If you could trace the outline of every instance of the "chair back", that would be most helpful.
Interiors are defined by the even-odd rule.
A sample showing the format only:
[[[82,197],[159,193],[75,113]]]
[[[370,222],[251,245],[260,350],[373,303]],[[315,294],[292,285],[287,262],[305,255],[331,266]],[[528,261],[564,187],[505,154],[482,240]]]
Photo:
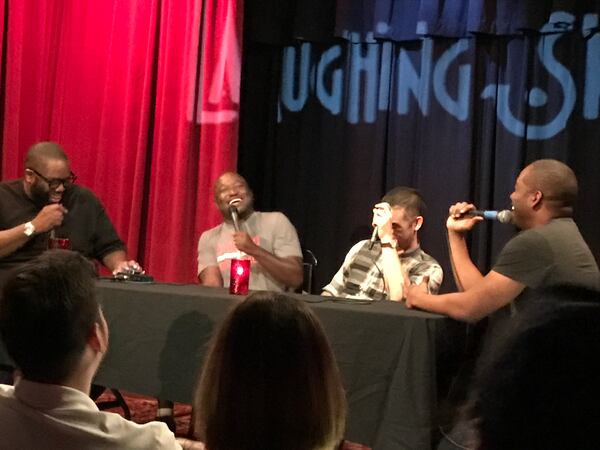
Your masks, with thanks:
[[[304,276],[301,293],[313,294],[314,292],[313,279],[315,267],[318,265],[318,261],[316,257],[312,251],[306,248],[302,248],[303,260],[303,274]]]

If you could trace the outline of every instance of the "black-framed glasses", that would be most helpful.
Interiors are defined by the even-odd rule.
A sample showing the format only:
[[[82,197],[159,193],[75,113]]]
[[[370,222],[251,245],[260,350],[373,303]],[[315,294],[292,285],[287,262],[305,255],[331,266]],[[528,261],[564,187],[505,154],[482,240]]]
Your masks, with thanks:
[[[44,176],[34,169],[30,168],[26,168],[35,174],[48,184],[50,189],[56,189],[62,184],[65,189],[69,188],[72,184],[76,181],[77,177],[73,172],[70,172],[70,176],[66,178],[61,178],[49,179]]]

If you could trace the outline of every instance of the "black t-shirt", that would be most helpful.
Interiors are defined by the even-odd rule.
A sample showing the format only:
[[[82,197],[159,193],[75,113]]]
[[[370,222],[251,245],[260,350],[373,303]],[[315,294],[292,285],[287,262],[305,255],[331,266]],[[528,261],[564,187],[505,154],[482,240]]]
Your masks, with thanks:
[[[69,238],[71,242],[71,248],[90,258],[101,260],[104,256],[116,250],[123,250],[124,246],[99,200],[90,190],[74,184],[64,194],[62,203],[68,211],[61,226],[55,229],[56,236]],[[0,183],[0,230],[9,229],[32,220],[42,210],[25,193],[22,179]],[[11,254],[0,258],[0,286],[6,275],[12,268],[29,260],[45,251],[47,247],[49,232],[37,234],[24,245]]]

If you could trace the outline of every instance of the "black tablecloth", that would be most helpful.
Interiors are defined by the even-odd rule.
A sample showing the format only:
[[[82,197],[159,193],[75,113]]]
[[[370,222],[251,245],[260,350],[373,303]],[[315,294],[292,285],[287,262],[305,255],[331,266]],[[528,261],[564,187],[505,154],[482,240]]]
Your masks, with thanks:
[[[349,408],[346,437],[350,440],[372,446],[376,450],[407,449],[429,449],[437,426],[435,422],[438,391],[437,380],[440,373],[439,360],[447,360],[448,351],[456,347],[453,343],[456,323],[442,316],[406,309],[403,304],[394,302],[359,304],[319,296],[297,295],[311,306],[321,320],[333,347],[345,384]],[[209,338],[228,310],[244,297],[229,296],[225,289],[206,288],[196,285],[140,284],[99,281],[98,289],[110,330],[109,351],[96,378],[98,384],[187,403],[191,403],[194,387]],[[0,349],[0,363],[9,361]]]

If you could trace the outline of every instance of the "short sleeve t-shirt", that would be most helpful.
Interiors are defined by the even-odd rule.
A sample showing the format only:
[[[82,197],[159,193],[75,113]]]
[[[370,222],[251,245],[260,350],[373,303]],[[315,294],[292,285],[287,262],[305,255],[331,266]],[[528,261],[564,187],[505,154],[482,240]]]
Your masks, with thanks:
[[[255,243],[276,256],[284,258],[292,256],[302,258],[302,254],[297,234],[294,227],[284,214],[277,212],[253,212],[242,224],[242,228],[247,231]],[[218,266],[225,286],[229,286],[230,260],[239,257],[240,253],[235,246],[232,239],[234,229],[231,224],[225,222],[201,234],[198,244],[198,275],[208,266]],[[285,286],[276,280],[252,258],[249,288],[253,290],[268,290],[281,291],[285,290]]]

